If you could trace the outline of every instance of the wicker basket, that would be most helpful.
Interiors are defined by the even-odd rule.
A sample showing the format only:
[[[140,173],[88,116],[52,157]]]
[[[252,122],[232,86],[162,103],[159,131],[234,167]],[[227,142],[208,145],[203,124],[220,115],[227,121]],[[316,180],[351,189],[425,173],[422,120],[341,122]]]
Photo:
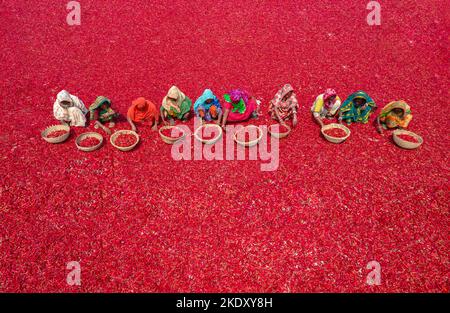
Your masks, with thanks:
[[[236,143],[242,146],[249,147],[251,147],[257,145],[262,138],[263,136],[263,132],[261,128],[257,126],[253,125],[248,125],[236,131],[234,135],[234,139]],[[254,129],[255,128],[258,130],[259,134],[258,138],[254,140],[247,142],[243,141],[239,141],[237,138],[237,136],[239,133],[248,131],[253,128]]]
[[[215,144],[222,136],[223,132],[222,128],[219,125],[215,124],[205,124],[201,126],[194,132],[194,136],[196,139],[204,144],[209,145]],[[199,135],[200,133],[204,128],[215,128],[218,132],[219,133],[215,138],[209,139],[208,140],[204,139]]]
[[[180,140],[184,139],[186,135],[185,131],[181,128],[177,126],[164,126],[159,129],[159,133],[161,138],[165,143],[169,144],[173,144]],[[162,133],[164,130],[169,129],[173,129],[176,128],[183,134],[180,137],[174,138],[166,136]]]
[[[88,133],[84,133],[78,136],[75,142],[78,149],[85,152],[91,152],[96,150],[99,149],[103,142],[103,137],[101,134],[94,132],[86,132]],[[80,146],[80,143],[87,138],[95,138],[99,140],[99,142],[97,145],[89,147],[84,147]]]
[[[125,152],[133,150],[137,145],[139,143],[140,139],[139,135],[135,132],[131,130],[118,130],[120,131],[116,131],[110,138],[110,144],[119,150]],[[127,135],[131,135],[135,136],[136,140],[136,141],[133,145],[126,147],[121,147],[116,145],[115,142],[119,135],[123,135],[121,134]]]
[[[271,125],[268,127],[268,131],[272,137],[281,139],[286,137],[291,133],[291,129],[288,125],[284,124],[286,125],[282,125],[287,128],[287,130],[286,132],[282,132],[276,133],[278,132],[272,132],[272,127],[273,127],[280,124],[273,124],[275,125]]]
[[[334,123],[330,124],[329,124],[322,127],[321,132],[325,139],[329,141],[330,142],[338,144],[343,142],[351,135],[351,131],[345,126],[340,124]],[[328,135],[327,135],[325,131],[332,129],[335,128],[336,128],[344,130],[346,134],[346,136],[342,137],[335,137]]]
[[[404,149],[416,149],[422,145],[423,143],[423,138],[420,136],[412,132],[401,129],[398,129],[393,132],[393,139],[396,144],[400,147]],[[400,135],[408,135],[415,138],[418,142],[412,142],[401,139],[403,138],[397,137]]]
[[[68,125],[64,125],[60,124],[62,125],[54,125],[47,128],[41,133],[42,138],[49,143],[56,144],[61,143],[67,140],[70,134],[70,128]],[[51,133],[57,131],[62,131],[63,129],[67,133],[63,135],[55,138],[49,138],[46,136]]]

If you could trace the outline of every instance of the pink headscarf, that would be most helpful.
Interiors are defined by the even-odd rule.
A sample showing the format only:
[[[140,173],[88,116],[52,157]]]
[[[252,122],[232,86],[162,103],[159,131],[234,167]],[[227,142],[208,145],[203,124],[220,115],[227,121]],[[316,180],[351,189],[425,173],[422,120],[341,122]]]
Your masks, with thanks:
[[[234,89],[229,92],[230,97],[233,102],[239,102],[241,98],[244,102],[246,104],[248,103],[249,97],[248,93],[246,91],[239,89]]]
[[[331,102],[330,98],[334,96],[337,96],[337,92],[333,89],[332,88],[328,88],[323,95],[323,99],[324,103],[326,109],[331,109],[333,106],[336,99],[332,102]]]

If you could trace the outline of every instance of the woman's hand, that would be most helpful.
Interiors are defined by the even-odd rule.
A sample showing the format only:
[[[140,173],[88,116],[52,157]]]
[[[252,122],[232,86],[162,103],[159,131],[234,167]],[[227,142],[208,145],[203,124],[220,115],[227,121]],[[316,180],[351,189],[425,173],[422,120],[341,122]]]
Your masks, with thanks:
[[[95,125],[96,125],[106,132],[109,135],[111,135],[111,131],[97,120],[95,123]]]
[[[134,123],[133,122],[130,117],[127,117],[127,120],[131,127],[131,130],[135,132],[136,132],[136,127]]]
[[[324,124],[321,117],[320,117],[318,113],[313,113],[313,116],[315,120],[319,125],[321,128],[325,125]]]
[[[278,110],[278,109],[276,106],[274,109],[276,120],[277,122],[281,124],[283,121],[280,116]]]
[[[379,134],[383,134],[383,128],[381,124],[380,117],[381,116],[378,116],[375,122],[376,122],[376,127]]]
[[[179,112],[180,114],[181,110],[175,103],[170,102],[169,109],[170,110],[171,110],[178,114]]]
[[[296,127],[298,123],[297,113],[294,113],[293,118],[293,127]]]
[[[222,127],[221,125],[222,129],[226,130],[225,129],[225,126],[227,122],[228,116],[230,112],[230,110],[229,109],[225,109],[225,112],[223,113],[222,120]]]

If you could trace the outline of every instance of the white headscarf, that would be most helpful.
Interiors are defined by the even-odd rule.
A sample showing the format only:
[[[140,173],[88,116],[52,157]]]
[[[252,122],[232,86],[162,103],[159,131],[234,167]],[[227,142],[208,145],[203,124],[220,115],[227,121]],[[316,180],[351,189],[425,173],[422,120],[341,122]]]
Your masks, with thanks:
[[[163,98],[162,104],[163,108],[169,111],[172,109],[177,113],[181,112],[180,111],[181,104],[182,104],[186,97],[184,93],[179,90],[177,86],[172,86],[169,90],[167,95]],[[173,100],[168,99],[169,97],[175,99],[177,99],[176,102],[171,101]]]
[[[62,121],[70,122],[70,126],[80,126],[84,127],[86,123],[86,118],[85,116],[88,111],[83,102],[77,97],[71,94],[65,90],[58,93],[56,100],[53,107],[53,112],[56,119]],[[68,107],[62,106],[60,102],[66,102],[70,103]]]

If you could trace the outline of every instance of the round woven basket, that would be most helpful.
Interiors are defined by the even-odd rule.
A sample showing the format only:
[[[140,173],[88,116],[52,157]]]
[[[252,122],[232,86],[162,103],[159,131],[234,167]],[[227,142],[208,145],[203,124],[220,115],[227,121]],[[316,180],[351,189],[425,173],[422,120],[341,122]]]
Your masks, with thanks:
[[[177,126],[164,126],[159,129],[159,133],[161,138],[165,143],[169,144],[173,144],[180,140],[184,139],[186,135],[185,131],[181,128]],[[183,134],[180,137],[174,138],[166,136],[162,133],[165,130],[169,129],[173,129],[176,128]]]
[[[139,135],[135,132],[131,130],[118,130],[120,131],[116,131],[110,138],[110,144],[119,150],[125,152],[133,150],[136,146],[139,143],[140,139]],[[136,142],[132,145],[127,147],[121,147],[116,145],[115,142],[118,137],[123,134],[126,135],[132,135],[136,138]]]
[[[334,123],[330,124],[329,124],[322,127],[321,132],[325,139],[329,141],[330,142],[338,144],[343,142],[351,135],[351,131],[345,126],[340,124]],[[327,134],[326,135],[325,131],[336,128],[344,130],[346,134],[346,136],[342,137],[334,137]]]
[[[78,149],[85,152],[91,152],[96,150],[99,149],[103,142],[103,137],[101,134],[94,132],[86,132],[88,133],[84,133],[78,136],[75,142]],[[99,140],[99,142],[97,145],[89,147],[84,147],[80,146],[80,143],[87,138],[95,138]]]
[[[412,132],[401,129],[398,129],[393,132],[393,139],[396,144],[400,147],[404,149],[416,149],[422,145],[423,143],[423,138],[420,136]],[[403,138],[397,137],[400,135],[408,135],[415,138],[418,142],[412,142],[401,139]]]
[[[272,131],[272,127],[276,126],[281,124],[273,124],[275,125],[271,125],[268,127],[268,131],[272,137],[281,139],[286,137],[291,133],[291,129],[287,124],[282,126],[287,127],[287,131],[285,132],[278,132],[280,133],[274,132]]]
[[[219,125],[215,124],[205,124],[196,129],[195,133],[194,131],[194,136],[196,139],[204,144],[209,145],[215,144],[222,136],[223,132],[222,128]],[[200,135],[201,131],[207,128],[214,128],[218,131],[218,135],[215,137],[211,139],[203,139]]]
[[[236,131],[234,135],[234,139],[236,143],[242,146],[249,147],[251,147],[257,145],[262,138],[263,136],[263,132],[261,128],[257,126],[253,125],[248,125]],[[239,141],[237,138],[238,134],[242,132],[246,132],[250,130],[251,129],[257,129],[259,133],[259,137],[254,140],[252,140],[248,142],[243,141]]]
[[[66,125],[54,125],[47,128],[41,133],[42,138],[49,143],[55,144],[60,143],[61,143],[67,140],[70,134],[70,127]],[[66,134],[63,135],[55,138],[50,138],[46,137],[51,133],[56,131],[66,131]]]

